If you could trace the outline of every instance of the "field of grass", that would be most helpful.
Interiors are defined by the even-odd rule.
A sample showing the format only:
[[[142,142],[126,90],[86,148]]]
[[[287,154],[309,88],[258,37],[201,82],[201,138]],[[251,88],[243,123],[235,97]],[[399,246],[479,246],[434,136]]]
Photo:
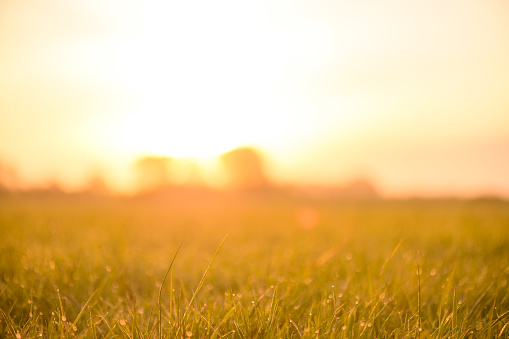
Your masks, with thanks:
[[[0,198],[0,338],[68,337],[91,338],[393,338],[509,338],[509,203],[493,201],[394,201],[350,202],[289,199],[202,201],[194,204],[161,202],[153,200],[70,198]],[[170,271],[170,263],[181,245]]]

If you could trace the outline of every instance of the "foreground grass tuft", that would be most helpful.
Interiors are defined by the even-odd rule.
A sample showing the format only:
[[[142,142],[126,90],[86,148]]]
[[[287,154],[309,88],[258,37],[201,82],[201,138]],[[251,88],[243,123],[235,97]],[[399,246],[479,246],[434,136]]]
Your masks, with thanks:
[[[319,202],[284,199],[265,202],[210,202],[192,205],[126,200],[36,200],[13,198],[0,201],[0,338],[114,338],[443,338],[509,338],[509,203],[494,201],[437,201]],[[313,223],[302,224],[299,218],[302,210],[313,215]]]

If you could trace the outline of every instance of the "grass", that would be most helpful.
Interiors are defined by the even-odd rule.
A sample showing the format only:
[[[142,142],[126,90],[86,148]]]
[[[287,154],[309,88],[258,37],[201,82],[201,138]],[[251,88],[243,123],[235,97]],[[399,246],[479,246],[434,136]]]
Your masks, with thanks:
[[[349,202],[273,198],[266,201],[203,201],[194,204],[122,199],[42,198],[10,198],[0,199],[0,337],[4,338],[114,338],[429,338],[509,338],[509,203],[494,201],[395,201]],[[298,222],[303,210],[313,222]]]

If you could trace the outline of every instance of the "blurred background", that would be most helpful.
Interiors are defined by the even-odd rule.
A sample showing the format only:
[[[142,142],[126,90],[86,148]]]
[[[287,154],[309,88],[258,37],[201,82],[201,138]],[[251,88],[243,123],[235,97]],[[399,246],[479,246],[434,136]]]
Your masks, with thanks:
[[[509,198],[509,4],[506,0],[348,1],[260,0],[232,1],[71,1],[5,1],[0,1],[0,185],[3,191],[49,190],[126,194],[173,190],[271,190],[298,187],[313,193],[365,197],[474,197],[482,194]]]

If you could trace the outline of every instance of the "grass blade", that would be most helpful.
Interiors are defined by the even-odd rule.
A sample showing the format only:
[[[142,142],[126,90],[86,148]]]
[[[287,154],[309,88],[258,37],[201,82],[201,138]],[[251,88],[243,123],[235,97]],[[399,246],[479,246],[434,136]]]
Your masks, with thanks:
[[[214,331],[210,337],[211,338],[213,339],[217,337],[217,333],[220,328],[226,321],[231,315],[236,308],[236,306],[235,306],[231,308],[227,313],[216,327]]]
[[[403,239],[401,239],[399,243],[396,246],[390,255],[386,260],[383,265],[380,271],[380,275],[382,275],[385,271],[386,266],[393,257],[398,250],[401,245],[403,241]]]
[[[183,316],[182,318],[182,322],[185,321],[186,317],[191,306],[202,286],[207,275],[209,270],[218,254],[222,246],[228,235],[228,233],[223,239],[216,251],[212,259],[204,273],[200,282],[199,283],[197,288],[193,294],[193,295],[187,306]]]
[[[87,306],[96,294],[101,290],[102,290],[102,287],[104,287],[104,283],[103,285],[95,290],[83,306],[82,308],[76,317],[73,323],[71,324],[74,326],[76,326],[79,320],[83,314]]]
[[[161,298],[163,287],[168,275],[170,272],[173,266],[175,260],[183,244],[184,243],[181,243],[173,257],[166,273],[162,281],[159,291],[158,298],[159,318],[159,338],[161,339],[162,337],[162,319],[161,302]]]

